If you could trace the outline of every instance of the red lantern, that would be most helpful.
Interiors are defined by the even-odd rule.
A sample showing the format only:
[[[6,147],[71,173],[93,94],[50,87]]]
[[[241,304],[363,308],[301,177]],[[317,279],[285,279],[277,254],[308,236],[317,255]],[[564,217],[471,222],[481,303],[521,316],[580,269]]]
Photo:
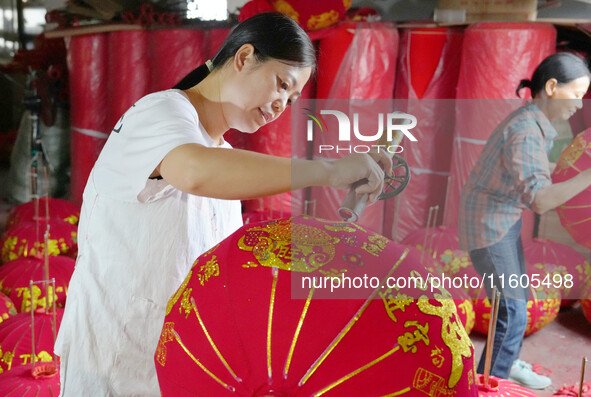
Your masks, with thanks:
[[[20,257],[35,256],[35,255],[42,256],[44,251],[44,234],[46,222],[24,221],[7,229],[0,240],[1,254],[0,259],[5,263]],[[48,220],[50,226],[49,235],[49,255],[63,255],[75,257],[77,253],[77,226],[64,221],[54,220]]]
[[[470,280],[480,280],[481,277],[474,268],[468,253],[459,249],[459,235],[457,229],[443,226],[439,226],[432,228],[422,228],[410,233],[403,241],[404,244],[426,250],[426,264],[429,269],[438,269],[442,274],[451,278],[461,278],[463,280],[463,287],[470,298],[475,299],[478,297],[478,289],[471,287]]]
[[[535,290],[530,284],[530,298],[527,304],[528,319],[525,336],[532,334],[538,331],[554,320],[557,316],[560,309],[561,300],[559,291],[555,289],[547,289],[542,286]],[[474,301],[474,309],[476,318],[474,330],[486,335],[488,332],[488,327],[490,319],[491,305],[483,289],[479,298]]]
[[[20,313],[0,323],[0,373],[21,365],[32,364],[32,337],[31,333],[32,321],[30,313]],[[35,349],[36,361],[41,362],[49,362],[53,361],[53,356],[54,338],[57,334],[63,313],[63,309],[56,309],[56,315],[55,334],[53,329],[54,321],[54,314],[40,309],[34,312],[34,323]]]
[[[17,311],[14,304],[10,298],[6,295],[4,293],[0,293],[0,323],[12,316],[17,314]]]
[[[23,397],[55,397],[59,395],[60,391],[60,385],[59,364],[55,362],[38,363],[32,369],[30,365],[24,365],[15,367],[9,371],[0,374],[0,395],[6,396]]]
[[[11,298],[19,312],[31,311],[31,292],[29,280],[41,280],[45,279],[44,272],[44,261],[36,257],[23,257],[7,263],[0,267],[0,290]],[[75,267],[75,260],[71,258],[62,256],[52,256],[48,258],[49,264],[49,279],[55,278],[55,290],[52,294],[50,291],[49,307],[53,306],[53,301],[55,298],[57,307],[63,308],[65,303],[69,282]],[[41,307],[46,308],[47,303],[45,289],[41,288],[37,285],[33,285],[33,297],[35,307]],[[52,291],[53,287],[48,288]]]
[[[565,386],[559,389],[553,396],[557,396],[580,397],[591,397],[591,383],[583,383],[582,394],[579,393],[580,385],[576,384],[571,386]]]
[[[536,275],[541,283],[554,287],[561,293],[563,306],[570,299],[577,299],[581,298],[585,283],[591,279],[591,266],[586,259],[585,256],[574,249],[566,245],[557,243],[546,239],[535,239],[524,242],[524,253],[529,275]],[[570,301],[571,305],[575,301]]]
[[[242,8],[240,13],[239,20],[242,21],[261,12],[270,11],[277,11],[286,14],[294,20],[306,31],[314,31],[328,27],[333,25],[343,18],[346,12],[351,6],[352,0],[330,0],[318,1],[306,0],[302,1],[286,0],[253,0],[246,3]]]
[[[351,223],[322,221],[307,216],[246,225],[196,260],[187,278],[169,302],[163,329],[155,357],[162,396],[187,395],[191,393],[210,396],[253,395],[305,395],[344,396],[414,394],[438,392],[443,395],[477,396],[473,357],[474,349],[457,316],[455,307],[442,290],[436,288],[437,295],[430,299],[428,283],[423,286],[426,290],[404,287],[390,279],[407,280],[411,275],[426,281],[427,272],[418,264],[419,259],[403,247]],[[332,293],[321,284],[346,278],[353,280],[351,288]],[[365,277],[371,281],[375,277],[378,285],[353,287]],[[387,279],[394,288],[378,288]]]
[[[522,397],[538,397],[535,392],[528,389],[508,380],[492,376],[490,376],[488,385],[484,385],[484,375],[478,375],[479,384],[478,385],[479,390],[478,395],[480,397],[513,397],[517,396]]]
[[[573,238],[576,242],[591,249],[591,186],[583,191],[556,209],[562,225]],[[562,153],[552,176],[553,183],[563,182],[577,175],[581,172],[591,167],[591,127],[575,137],[573,141]]]
[[[60,199],[41,197],[37,206],[38,216],[41,220],[47,219],[46,214],[46,210],[49,209],[49,219],[58,219],[75,225],[78,224],[80,213],[80,208],[74,204],[68,201]],[[31,201],[14,207],[10,212],[7,219],[7,227],[10,227],[19,223],[22,221],[31,221],[35,220],[35,201]]]

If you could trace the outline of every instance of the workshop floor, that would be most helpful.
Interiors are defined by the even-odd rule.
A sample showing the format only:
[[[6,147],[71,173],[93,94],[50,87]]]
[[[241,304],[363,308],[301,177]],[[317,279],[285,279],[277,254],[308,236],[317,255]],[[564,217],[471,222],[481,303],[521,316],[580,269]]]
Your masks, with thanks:
[[[525,338],[521,355],[521,359],[535,365],[542,373],[551,377],[554,383],[546,390],[536,392],[541,397],[551,396],[564,385],[573,385],[580,381],[582,359],[585,355],[591,361],[591,325],[584,317],[578,303],[573,308],[561,311],[556,320],[538,332]],[[4,191],[8,174],[7,166],[0,164],[0,232],[4,230],[6,217],[13,206],[6,201]],[[476,349],[475,359],[478,360],[484,347],[485,336],[473,333],[471,337]],[[591,362],[587,366],[585,381],[591,383]]]

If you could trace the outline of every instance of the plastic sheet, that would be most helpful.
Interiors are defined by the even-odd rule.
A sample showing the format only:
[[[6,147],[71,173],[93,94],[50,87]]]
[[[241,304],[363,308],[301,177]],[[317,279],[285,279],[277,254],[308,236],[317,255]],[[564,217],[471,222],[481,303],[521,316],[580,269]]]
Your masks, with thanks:
[[[392,98],[398,50],[398,32],[394,24],[388,23],[341,23],[326,37],[320,40],[319,65],[317,88],[317,98],[346,99],[367,99]],[[327,188],[311,188],[311,202],[316,211],[311,211],[315,216],[326,219],[339,220],[338,209],[346,195],[346,191]],[[384,202],[379,202],[367,208],[358,222],[361,225],[379,233],[383,231]],[[316,134],[314,145],[335,144],[336,134]],[[343,154],[334,153],[325,157],[340,158]],[[359,143],[352,139],[351,146]],[[337,63],[338,58],[343,61]]]
[[[109,129],[113,127],[130,106],[143,96],[148,93],[150,74],[150,63],[148,55],[148,31],[142,30],[135,31],[121,31],[109,33],[108,39],[109,43],[108,78],[109,102],[108,123]]]
[[[443,217],[453,138],[454,122],[454,99],[460,65],[462,46],[463,30],[455,28],[417,28],[402,30],[399,60],[395,92],[397,109],[416,116],[419,123],[412,133],[419,139],[415,144],[404,140],[403,156],[411,168],[411,180],[408,186],[396,199],[386,202],[386,212],[384,228],[384,234],[398,241],[414,230],[426,226],[430,206],[439,206],[438,217],[433,224],[440,224]]]
[[[40,128],[43,146],[51,167],[48,171],[48,186],[44,181],[40,185],[43,190],[38,194],[53,196],[61,196],[67,193],[68,179],[67,173],[70,160],[69,146],[70,141],[68,109],[63,106],[58,106],[55,121],[52,126],[46,126],[41,120]],[[23,203],[32,199],[31,181],[31,122],[29,118],[29,111],[24,112],[17,137],[11,156],[7,195],[12,201]],[[43,172],[40,170],[40,179],[43,181]]]
[[[106,140],[110,129],[108,117],[108,36],[104,34],[86,35],[74,36],[67,41],[68,51],[68,63],[70,87],[70,99],[71,109],[70,120],[72,132],[71,139],[71,171],[70,200],[80,206],[82,199],[82,193],[91,170]]]
[[[154,92],[172,88],[178,82],[191,71],[202,64],[207,60],[206,43],[206,36],[205,32],[201,30],[179,29],[163,29],[150,31],[149,43],[150,55],[150,92]]]
[[[466,29],[464,37],[461,68],[457,88],[457,99],[467,99],[456,101],[454,144],[445,212],[444,223],[449,226],[457,227],[461,191],[484,145],[498,124],[513,110],[519,107],[523,102],[519,100],[500,100],[496,101],[474,100],[482,98],[503,99],[515,98],[515,90],[521,79],[529,79],[540,62],[555,51],[556,31],[552,25],[532,23],[476,23]],[[522,97],[529,97],[529,93],[527,89],[521,91]]]

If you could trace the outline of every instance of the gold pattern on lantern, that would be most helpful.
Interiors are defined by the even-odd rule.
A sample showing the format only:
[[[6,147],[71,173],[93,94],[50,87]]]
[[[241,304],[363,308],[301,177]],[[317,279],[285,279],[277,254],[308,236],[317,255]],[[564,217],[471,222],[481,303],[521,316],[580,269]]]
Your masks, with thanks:
[[[213,255],[211,259],[205,263],[207,264],[201,266],[197,274],[199,281],[202,286],[212,277],[216,277],[220,275],[219,269],[219,265],[217,262],[217,256]]]
[[[39,361],[44,362],[49,362],[53,361],[53,357],[46,351],[41,351],[39,354],[35,355],[36,361],[39,362]],[[33,360],[32,359],[32,354],[22,354],[18,357],[22,360],[21,365],[31,364]]]
[[[11,369],[14,356],[14,353],[10,351],[2,352],[2,349],[0,349],[0,362],[1,362],[7,365],[7,370]],[[0,371],[3,372],[1,367],[0,366]]]
[[[464,368],[463,357],[468,358],[472,357],[472,344],[463,326],[457,320],[457,316],[455,316],[456,308],[452,299],[445,298],[436,300],[440,305],[434,305],[428,298],[420,297],[417,303],[418,308],[422,313],[436,316],[442,318],[441,333],[441,337],[445,345],[448,347],[452,357],[451,362],[452,369],[447,386],[453,389],[460,379]]]
[[[422,341],[427,346],[429,346],[430,340],[428,335],[429,327],[428,323],[421,325],[418,321],[414,320],[409,320],[404,323],[404,328],[416,327],[412,332],[406,332],[402,335],[398,337],[397,341],[402,347],[404,352],[411,351],[411,353],[416,353],[418,349],[416,343]]]
[[[442,349],[438,347],[435,347],[431,352],[432,361],[433,365],[437,367],[437,368],[441,368],[445,360]]]
[[[307,26],[308,30],[317,30],[328,27],[338,22],[339,18],[339,13],[335,10],[330,10],[330,11],[320,14],[310,16],[307,22]]]
[[[379,290],[378,295],[381,297],[388,315],[394,322],[398,322],[395,313],[398,310],[405,312],[405,308],[409,306],[415,301],[407,295],[399,292],[394,296],[390,287],[383,292]]]
[[[566,170],[572,166],[580,157],[585,151],[587,149],[591,148],[591,142],[587,143],[582,135],[578,135],[580,136],[575,137],[573,141],[569,147],[563,152],[558,161],[556,169],[556,173],[560,173]]]
[[[353,233],[357,231],[358,230],[352,227],[347,224],[340,225],[336,224],[331,224],[333,225],[325,225],[324,228],[329,231],[338,232],[348,232]]]
[[[69,223],[74,225],[78,223],[79,219],[78,216],[74,215],[71,215],[71,216],[64,218],[64,222],[65,221]]]
[[[339,269],[330,268],[332,269],[324,270],[320,270],[319,272],[328,278],[341,278],[347,271],[347,269],[343,269],[337,270]]]
[[[350,8],[352,4],[352,0],[343,0],[343,6],[345,9],[346,10]]]
[[[376,234],[368,238],[369,243],[365,242],[361,248],[373,256],[379,257],[379,256],[385,248],[388,242],[388,239],[382,236]]]
[[[335,246],[341,239],[329,235],[326,231],[316,227],[299,224],[293,224],[288,220],[274,222],[261,226],[256,226],[246,230],[245,234],[238,240],[238,246],[240,250],[252,252],[259,264],[265,267],[274,267],[283,270],[302,272],[313,272],[333,260],[336,250]]]
[[[474,387],[475,382],[474,369],[470,369],[468,372],[468,388],[470,391],[473,385]]]
[[[176,303],[182,295],[188,284],[192,276],[193,271],[191,270],[179,288],[176,292],[169,300],[167,304],[166,313],[167,316],[172,310],[172,308]],[[198,262],[198,260],[196,260],[193,266],[195,266]]]
[[[17,297],[22,298],[20,312],[26,312],[31,310],[31,298],[33,298],[35,308],[41,307],[43,308],[47,308],[47,301],[44,293],[38,285],[32,285],[33,292],[33,296],[31,297],[31,287],[21,287],[15,289],[17,293]],[[55,292],[63,292],[63,287],[58,287],[54,293],[53,286],[48,286],[49,296],[49,307],[52,307],[53,301],[57,299],[57,296]]]
[[[191,299],[190,301],[191,296],[192,288],[189,288],[183,292],[183,297],[181,300],[179,309],[179,313],[182,314],[184,308],[185,319],[187,319],[192,310]]]
[[[424,368],[419,367],[415,373],[413,380],[413,387],[417,390],[422,392],[430,397],[440,397],[456,395],[456,391],[445,386],[445,379],[437,374],[431,372]]]
[[[174,322],[166,322],[163,327],[163,329],[156,351],[156,359],[161,366],[165,366],[166,362],[167,350],[165,344],[174,340]]]
[[[287,1],[283,0],[277,0],[273,2],[273,5],[276,11],[283,13],[287,15],[294,20],[299,23],[299,13],[296,11],[294,9]]]

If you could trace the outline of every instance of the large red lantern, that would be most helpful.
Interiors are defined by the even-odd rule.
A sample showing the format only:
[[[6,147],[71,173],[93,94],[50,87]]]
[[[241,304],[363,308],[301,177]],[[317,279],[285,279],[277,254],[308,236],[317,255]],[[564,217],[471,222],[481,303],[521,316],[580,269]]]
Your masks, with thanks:
[[[34,359],[40,362],[50,362],[54,359],[53,355],[54,339],[59,329],[59,325],[63,316],[63,309],[56,309],[56,320],[54,323],[54,313],[45,311],[44,309],[38,309],[33,314],[33,320],[30,313],[20,313],[6,320],[0,324],[0,373],[21,365],[31,364]],[[34,335],[35,357],[32,356],[32,339],[31,330],[34,330]],[[34,328],[33,327],[32,321],[34,321]]]
[[[77,253],[77,226],[67,222],[58,220],[50,220],[46,222],[23,221],[7,229],[0,240],[1,253],[0,258],[3,263],[22,257],[43,255],[45,245],[43,241],[46,223],[50,225],[48,244],[48,251],[49,255],[64,255],[72,257],[76,257]]]
[[[468,252],[459,249],[459,235],[457,229],[443,226],[439,226],[431,228],[423,228],[415,230],[405,237],[403,244],[414,246],[425,251],[424,260],[428,269],[436,269],[443,275],[453,278],[463,280],[463,287],[470,298],[475,299],[478,297],[478,289],[471,287],[470,280],[473,280],[473,285],[480,284],[475,282],[481,278],[473,266],[470,258]]]
[[[576,242],[591,249],[591,186],[583,191],[556,209],[562,225],[573,238]],[[591,127],[575,137],[573,141],[562,153],[552,176],[553,183],[557,183],[565,181],[577,175],[581,172],[591,167]]]
[[[7,227],[13,226],[23,221],[30,221],[35,220],[35,216],[42,219],[58,219],[73,224],[78,224],[80,213],[80,207],[68,201],[54,198],[43,197],[38,200],[38,204],[34,201],[29,202],[15,206],[10,212],[7,219]],[[45,214],[48,213],[49,217]]]
[[[242,395],[269,396],[294,395],[309,396],[416,395],[436,391],[442,395],[476,396],[473,347],[458,318],[454,304],[440,288],[430,296],[428,282],[417,289],[399,284],[412,276],[425,281],[427,273],[419,264],[419,259],[403,247],[351,223],[323,221],[308,217],[295,218],[246,225],[195,261],[189,275],[170,301],[155,359],[162,396],[204,395],[211,396]],[[323,286],[341,280],[345,283],[346,277],[353,282],[350,288],[332,292]],[[392,287],[380,288],[387,279]]]
[[[352,0],[326,0],[322,1],[304,0],[295,1],[293,0],[251,0],[245,4],[240,13],[239,20],[242,21],[260,12],[273,11],[277,11],[286,14],[294,20],[306,31],[314,31],[328,27],[333,25],[343,18],[346,12],[351,6]]]
[[[591,278],[591,266],[583,255],[571,247],[545,239],[536,238],[524,242],[524,254],[530,278],[534,274],[540,282],[559,290],[563,299],[563,304],[569,299],[577,299],[581,298],[585,285]]]
[[[9,371],[0,374],[0,395],[6,396],[23,397],[55,397],[59,395],[60,391],[60,386],[59,363],[52,362],[46,363],[38,363],[33,367],[26,365],[15,367]]]
[[[11,298],[19,312],[31,311],[31,298],[35,307],[41,307],[45,308],[48,302],[50,308],[53,304],[53,300],[55,299],[57,307],[63,308],[65,303],[69,282],[74,270],[75,264],[75,260],[71,258],[63,256],[50,256],[48,259],[49,279],[55,278],[55,292],[52,287],[47,287],[50,292],[50,297],[47,303],[45,289],[36,285],[32,287],[33,291],[31,296],[30,280],[44,280],[46,276],[44,272],[44,261],[38,257],[23,257],[7,263],[0,267],[0,290]]]

